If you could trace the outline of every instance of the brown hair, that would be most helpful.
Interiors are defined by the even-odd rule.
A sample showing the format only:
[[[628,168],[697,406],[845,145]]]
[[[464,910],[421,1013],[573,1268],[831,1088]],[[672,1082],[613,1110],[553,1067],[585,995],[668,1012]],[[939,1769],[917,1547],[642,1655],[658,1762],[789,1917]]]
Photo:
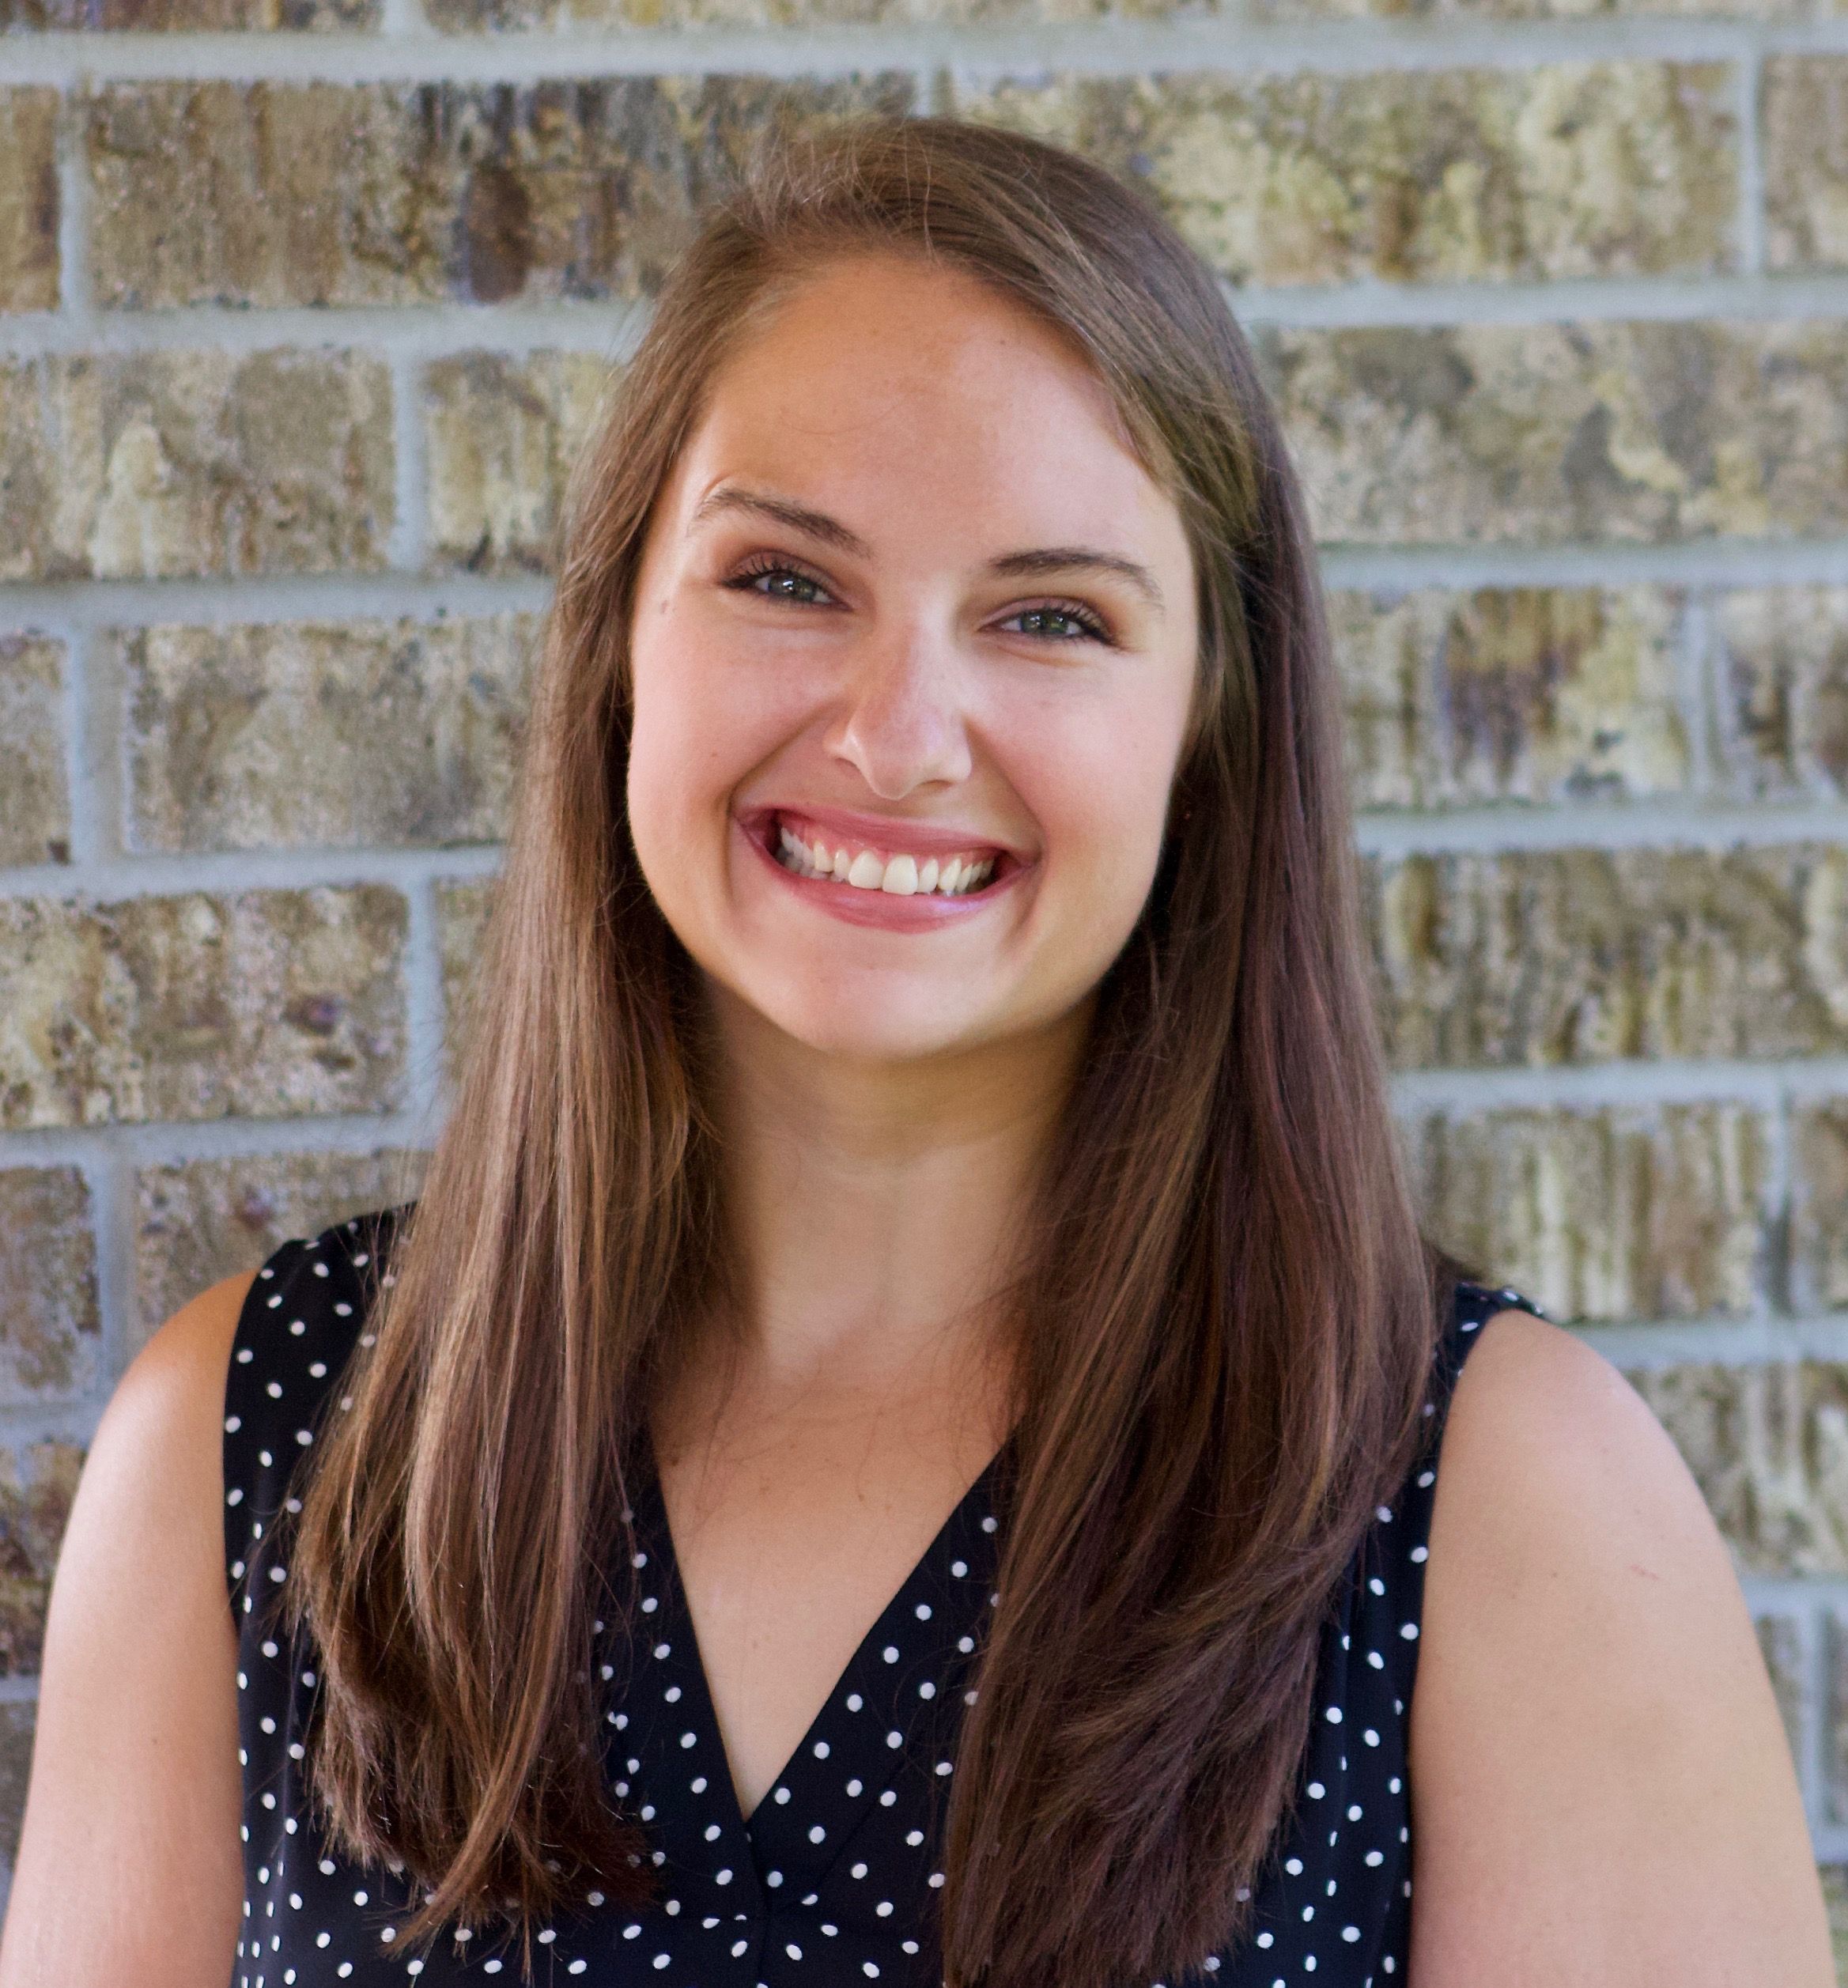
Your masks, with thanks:
[[[285,1599],[323,1655],[310,1774],[327,1825],[351,1854],[406,1865],[429,1893],[407,1937],[504,1914],[518,1927],[596,1880],[619,1902],[648,1895],[646,1839],[606,1783],[591,1649],[596,1618],[629,1605],[623,1517],[652,1381],[678,1327],[724,1276],[712,1130],[700,1102],[694,972],[644,886],[626,830],[627,629],[649,515],[720,365],[765,308],[826,259],[869,251],[913,254],[974,276],[1075,342],[1108,388],[1136,448],[1180,508],[1198,573],[1201,635],[1196,722],[1177,775],[1169,840],[1142,917],[1099,988],[1093,1038],[1046,1166],[1018,1290],[1020,1386],[1000,1593],[950,1797],[940,1906],[945,1978],[955,1988],[1092,1988],[1185,1970],[1242,1929],[1245,1892],[1285,1817],[1307,1733],[1321,1628],[1373,1515],[1412,1465],[1439,1322],[1458,1265],[1421,1237],[1393,1126],[1366,971],[1329,642],[1298,488],[1249,350],[1211,275],[1145,198],[1077,157],[1039,142],[950,119],[871,117],[772,145],[678,262],[573,479],[512,825],[458,1090],[340,1415],[316,1453]]]

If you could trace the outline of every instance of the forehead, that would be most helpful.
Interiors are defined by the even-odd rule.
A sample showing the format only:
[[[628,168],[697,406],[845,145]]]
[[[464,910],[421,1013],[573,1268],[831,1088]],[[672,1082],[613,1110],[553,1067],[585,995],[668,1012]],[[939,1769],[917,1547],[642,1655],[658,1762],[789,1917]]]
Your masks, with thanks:
[[[734,478],[800,497],[871,530],[901,513],[913,539],[925,533],[959,538],[1031,531],[1039,540],[1136,546],[1143,557],[1185,550],[1178,512],[1137,458],[1108,389],[1064,335],[967,274],[905,256],[866,255],[830,265],[800,282],[731,352],[710,383],[701,418],[671,478],[683,516],[719,482]]]

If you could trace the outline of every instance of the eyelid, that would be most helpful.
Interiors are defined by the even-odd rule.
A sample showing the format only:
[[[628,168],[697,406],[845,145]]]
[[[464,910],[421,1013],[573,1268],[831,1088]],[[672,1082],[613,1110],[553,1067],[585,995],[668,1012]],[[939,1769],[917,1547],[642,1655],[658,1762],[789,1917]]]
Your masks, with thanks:
[[[1117,638],[1109,619],[1088,603],[1070,598],[1044,596],[1015,606],[1002,618],[1007,621],[1029,613],[1056,613],[1077,624],[1083,633],[1079,637],[1040,638],[1055,646],[1079,640],[1093,641],[1105,646],[1117,646]],[[838,599],[833,584],[799,558],[791,555],[764,551],[746,555],[724,584],[731,586],[778,573],[787,573],[803,579]]]

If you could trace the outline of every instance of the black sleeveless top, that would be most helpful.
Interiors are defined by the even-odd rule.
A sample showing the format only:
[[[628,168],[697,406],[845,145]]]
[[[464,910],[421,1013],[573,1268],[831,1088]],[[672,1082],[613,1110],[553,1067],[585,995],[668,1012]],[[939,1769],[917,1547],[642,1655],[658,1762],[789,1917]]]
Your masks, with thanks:
[[[632,1645],[603,1652],[607,1768],[614,1797],[649,1835],[663,1881],[659,1903],[642,1913],[617,1908],[595,1891],[535,1932],[535,1979],[602,1988],[921,1988],[941,1981],[932,1926],[942,1797],[998,1562],[992,1463],[950,1517],[860,1645],[780,1777],[748,1820],[740,1814],[707,1691],[658,1489],[651,1480],[634,1494],[642,1627]],[[233,1988],[366,1988],[519,1979],[516,1945],[444,1932],[422,1954],[394,1949],[416,1900],[406,1872],[349,1864],[319,1835],[303,1778],[304,1733],[318,1687],[312,1649],[278,1645],[267,1604],[286,1574],[274,1549],[289,1472],[327,1416],[341,1412],[341,1372],[364,1329],[401,1210],[386,1209],[280,1246],[263,1265],[241,1313],[228,1374],[223,1449],[228,1579],[240,1644],[238,1685],[246,1892]],[[1294,1824],[1267,1864],[1249,1934],[1165,1988],[1372,1988],[1403,1972],[1408,1945],[1411,1851],[1405,1743],[1438,1447],[1446,1405],[1476,1327],[1508,1305],[1545,1314],[1514,1291],[1461,1284],[1430,1381],[1424,1450],[1393,1503],[1379,1507],[1323,1633],[1313,1723]]]

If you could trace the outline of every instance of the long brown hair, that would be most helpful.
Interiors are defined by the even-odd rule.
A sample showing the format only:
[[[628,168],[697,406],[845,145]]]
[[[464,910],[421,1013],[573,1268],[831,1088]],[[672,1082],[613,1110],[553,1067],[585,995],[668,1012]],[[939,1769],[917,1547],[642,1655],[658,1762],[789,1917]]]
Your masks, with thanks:
[[[940,1911],[946,1979],[955,1988],[1094,1988],[1183,1971],[1242,1929],[1246,1891],[1285,1817],[1306,1736],[1321,1627],[1374,1513],[1411,1468],[1452,1261],[1420,1235],[1393,1124],[1366,972],[1329,641],[1298,487],[1249,350],[1211,275],[1145,198],[1079,157],[1037,141],[949,119],[871,117],[772,144],[677,264],[572,480],[508,851],[480,966],[474,1034],[420,1199],[406,1217],[374,1329],[309,1476],[285,1601],[323,1659],[310,1774],[327,1826],[350,1854],[409,1868],[427,1895],[405,1933],[414,1942],[446,1922],[526,1924],[596,1882],[619,1902],[648,1895],[647,1840],[605,1781],[591,1648],[599,1617],[626,1607],[624,1514],[652,1381],[677,1330],[724,1277],[714,1143],[697,1071],[696,976],[643,883],[625,818],[629,614],[649,515],[720,365],[767,308],[828,258],[896,250],[973,275],[1070,339],[1107,387],[1135,448],[1181,510],[1200,578],[1200,694],[1151,898],[1099,990],[1093,1038],[1045,1169],[1018,1291],[1020,1374],[1000,1593],[950,1801]]]

